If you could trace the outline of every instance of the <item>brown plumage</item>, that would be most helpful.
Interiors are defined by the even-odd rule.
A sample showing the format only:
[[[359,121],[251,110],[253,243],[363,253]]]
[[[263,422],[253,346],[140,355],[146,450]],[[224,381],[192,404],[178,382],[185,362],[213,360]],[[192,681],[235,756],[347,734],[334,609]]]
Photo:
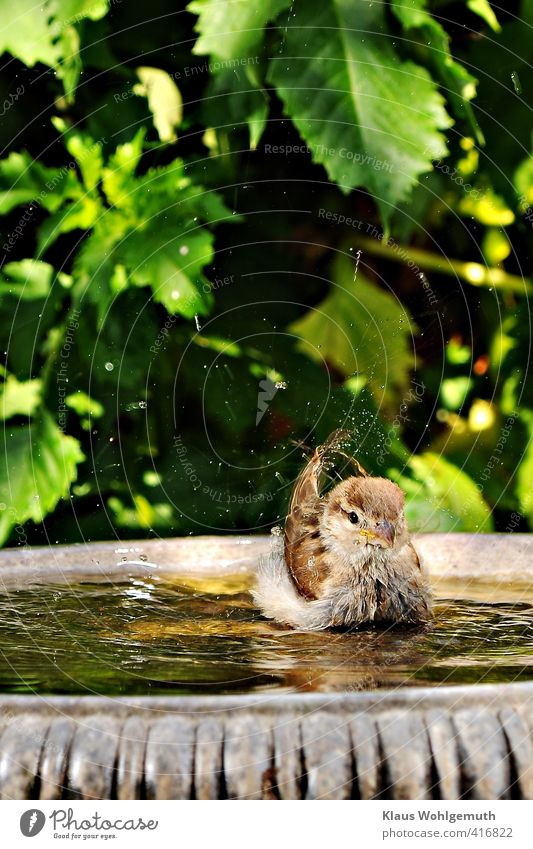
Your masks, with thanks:
[[[387,479],[370,477],[355,459],[346,455],[342,444],[350,434],[336,430],[323,446],[318,447],[295,482],[285,526],[283,551],[274,543],[270,557],[261,565],[254,596],[262,611],[269,617],[301,629],[312,630],[338,626],[351,626],[371,622],[415,624],[431,617],[431,597],[427,575],[409,538],[404,513],[404,497],[401,488]],[[355,474],[339,483],[325,495],[321,495],[322,482],[332,467],[332,456],[340,456],[351,464]]]

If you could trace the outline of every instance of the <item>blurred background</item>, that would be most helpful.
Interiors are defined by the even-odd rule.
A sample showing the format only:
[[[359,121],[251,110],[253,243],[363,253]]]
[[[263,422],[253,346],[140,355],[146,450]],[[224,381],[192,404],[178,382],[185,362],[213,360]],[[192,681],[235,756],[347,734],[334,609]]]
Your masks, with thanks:
[[[197,0],[179,9],[167,0],[138,4],[120,0],[24,0],[1,9],[0,305],[1,361],[0,543],[19,546],[100,539],[230,532],[265,532],[283,520],[292,483],[303,462],[302,444],[313,448],[339,426],[352,431],[354,453],[370,473],[395,478],[405,490],[411,527],[423,531],[527,531],[533,521],[533,389],[528,377],[531,343],[530,282],[533,217],[532,111],[533,1],[511,2],[503,9],[482,0],[305,1]]]

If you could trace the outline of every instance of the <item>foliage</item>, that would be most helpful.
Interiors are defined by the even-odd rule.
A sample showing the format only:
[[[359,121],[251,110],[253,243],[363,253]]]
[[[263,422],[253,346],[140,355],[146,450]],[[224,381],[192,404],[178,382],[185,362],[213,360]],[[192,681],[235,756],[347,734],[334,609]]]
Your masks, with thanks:
[[[259,0],[195,0],[179,12],[166,0],[154,0],[149,9],[110,0],[48,0],[36,6],[25,1],[4,11],[0,48],[4,61],[0,82],[5,137],[0,162],[0,316],[4,358],[0,371],[0,417],[3,423],[0,469],[0,543],[70,541],[124,534],[174,534],[266,529],[283,519],[291,484],[303,460],[299,442],[313,445],[338,426],[351,428],[358,457],[372,473],[391,475],[404,487],[411,526],[417,530],[507,530],[532,526],[533,396],[528,375],[531,328],[526,260],[533,222],[533,174],[530,111],[524,94],[533,88],[532,3],[495,10],[485,0],[374,2],[367,0]]]

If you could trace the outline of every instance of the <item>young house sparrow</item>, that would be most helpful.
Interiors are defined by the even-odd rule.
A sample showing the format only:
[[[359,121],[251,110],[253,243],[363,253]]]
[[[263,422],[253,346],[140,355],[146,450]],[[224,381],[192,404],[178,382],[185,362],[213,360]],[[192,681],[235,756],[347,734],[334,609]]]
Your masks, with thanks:
[[[424,622],[431,617],[431,594],[428,577],[410,540],[404,514],[404,495],[399,486],[387,479],[370,477],[353,458],[347,458],[341,446],[347,432],[335,431],[325,444],[317,449],[295,482],[284,530],[284,540],[278,538],[269,557],[260,564],[254,595],[255,602],[267,617],[301,630],[318,630],[332,627],[361,625],[365,623],[412,624]],[[343,480],[325,495],[320,494],[321,480],[331,466],[331,454],[339,454],[350,460],[358,474]]]

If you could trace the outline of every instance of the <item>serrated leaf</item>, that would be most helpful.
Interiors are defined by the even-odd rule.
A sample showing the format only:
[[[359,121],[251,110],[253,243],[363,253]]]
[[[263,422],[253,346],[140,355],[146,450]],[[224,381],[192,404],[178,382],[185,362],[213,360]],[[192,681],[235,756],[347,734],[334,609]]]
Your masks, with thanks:
[[[5,420],[16,415],[20,415],[31,416],[40,404],[41,380],[38,379],[20,382],[14,375],[8,375],[5,381],[0,387],[0,419]]]
[[[349,0],[327,0],[318,7],[295,3],[296,19],[284,35],[283,55],[272,57],[268,78],[275,86],[288,114],[306,141],[316,162],[323,164],[329,176],[346,193],[357,187],[364,187],[374,194],[385,222],[389,219],[392,207],[408,197],[420,174],[431,170],[432,157],[446,155],[446,143],[440,130],[448,128],[452,123],[444,107],[444,101],[426,70],[411,62],[402,62],[385,35],[383,3],[353,3]]]
[[[77,478],[77,466],[84,458],[78,440],[61,432],[48,413],[43,411],[35,422],[30,426],[4,427],[2,434],[3,444],[0,451],[0,501],[6,507],[0,513],[0,545],[4,543],[14,526],[30,519],[38,523],[54,509],[60,499],[68,496],[71,483]]]
[[[406,310],[392,295],[365,279],[359,270],[356,281],[352,280],[353,266],[345,260],[337,262],[333,276],[337,283],[323,301],[290,326],[289,330],[300,339],[298,347],[318,362],[326,361],[347,377],[364,374],[367,378],[369,388],[378,403],[396,396],[407,384],[409,371],[414,361],[409,342],[415,328]]]
[[[142,239],[134,239],[126,248],[125,258],[132,269],[131,276],[133,283],[141,286],[148,285],[152,288],[154,299],[164,305],[169,313],[177,313],[191,319],[197,314],[204,315],[208,313],[213,300],[210,287],[202,272],[203,268],[212,262],[214,254],[212,234],[203,229],[185,236],[163,229],[151,229]]]
[[[258,46],[262,39],[264,26],[282,11],[293,5],[289,0],[270,0],[270,2],[252,2],[252,0],[196,0],[188,5],[187,10],[200,16],[194,28],[200,35],[193,49],[194,54],[211,54],[223,60],[247,56]]]
[[[417,30],[421,34],[417,45],[427,51],[428,62],[434,70],[444,89],[444,92],[449,99],[456,116],[467,121],[479,144],[483,144],[484,138],[470,103],[476,93],[477,79],[470,74],[463,65],[453,59],[450,50],[450,37],[441,25],[427,10],[427,0],[392,0],[391,9],[413,39]]]

